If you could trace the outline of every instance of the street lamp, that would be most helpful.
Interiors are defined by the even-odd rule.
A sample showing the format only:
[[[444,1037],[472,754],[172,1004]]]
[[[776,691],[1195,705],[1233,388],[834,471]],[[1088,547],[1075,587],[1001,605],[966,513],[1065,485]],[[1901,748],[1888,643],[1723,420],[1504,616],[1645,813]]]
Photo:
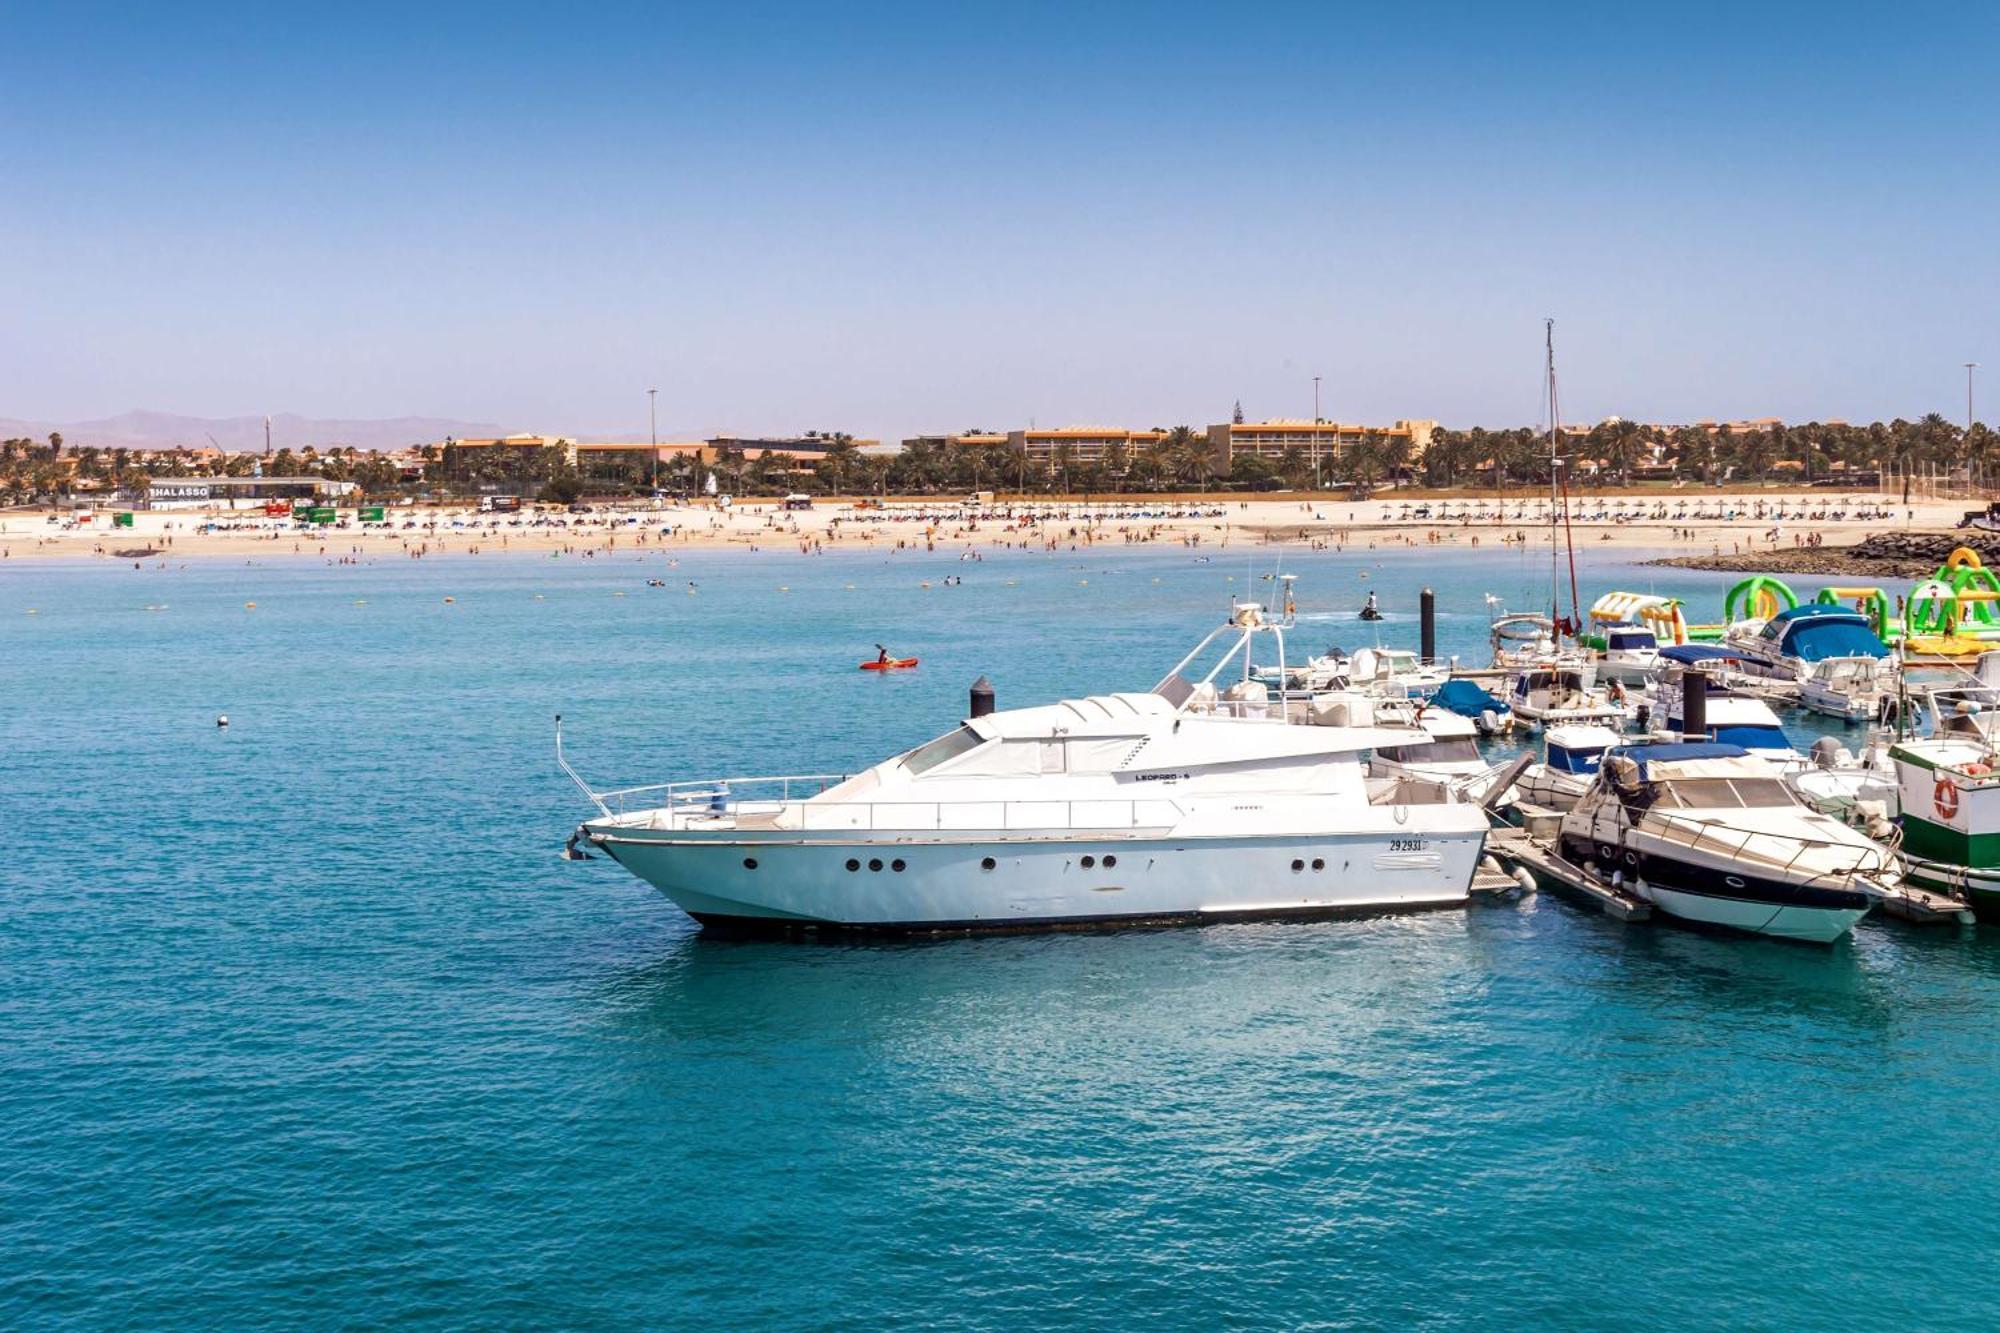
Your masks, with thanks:
[[[1321,376],[1313,376],[1314,391],[1314,430],[1312,438],[1312,458],[1314,477],[1314,491],[1319,490],[1321,485],[1320,468],[1320,428],[1321,415],[1320,396]]]
[[[1967,373],[1966,404],[1966,427],[1969,432],[1973,423],[1974,415],[1973,398],[1974,376],[1978,363],[1970,362],[1963,364]]]
[[[659,486],[658,477],[656,402],[657,388],[649,388],[649,431],[651,467],[651,489],[656,500]]]

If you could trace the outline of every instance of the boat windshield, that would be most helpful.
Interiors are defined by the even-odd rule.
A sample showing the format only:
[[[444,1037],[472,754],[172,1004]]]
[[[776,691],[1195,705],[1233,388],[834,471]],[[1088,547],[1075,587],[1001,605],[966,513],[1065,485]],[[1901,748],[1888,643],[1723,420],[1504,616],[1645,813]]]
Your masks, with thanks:
[[[1659,783],[1657,805],[1670,808],[1703,809],[1787,807],[1794,804],[1788,788],[1778,778],[1685,778]]]
[[[920,775],[977,747],[981,742],[979,735],[968,726],[962,726],[919,747],[909,753],[904,760],[906,768],[913,774]]]
[[[1425,744],[1380,747],[1377,752],[1385,760],[1404,763],[1431,763],[1469,761],[1479,762],[1481,758],[1473,739],[1468,737],[1436,740]]]
[[[1657,640],[1654,634],[1649,631],[1611,631],[1607,637],[1607,651],[1630,651],[1651,650],[1657,648]]]
[[[1550,768],[1559,771],[1580,774],[1595,774],[1599,769],[1605,746],[1573,748],[1551,745],[1548,751],[1548,763]]]

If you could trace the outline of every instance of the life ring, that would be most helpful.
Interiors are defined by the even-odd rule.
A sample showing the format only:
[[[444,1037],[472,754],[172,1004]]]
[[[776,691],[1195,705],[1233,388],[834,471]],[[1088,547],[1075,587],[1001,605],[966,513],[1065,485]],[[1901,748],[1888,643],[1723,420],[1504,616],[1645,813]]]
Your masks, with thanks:
[[[1960,808],[1960,793],[1955,783],[1948,776],[1938,778],[1934,788],[1934,805],[1937,813],[1941,819],[1948,821],[1956,817]]]
[[[1991,767],[1984,763],[1975,761],[1960,766],[1960,771],[1970,776],[1983,776],[1992,772]]]

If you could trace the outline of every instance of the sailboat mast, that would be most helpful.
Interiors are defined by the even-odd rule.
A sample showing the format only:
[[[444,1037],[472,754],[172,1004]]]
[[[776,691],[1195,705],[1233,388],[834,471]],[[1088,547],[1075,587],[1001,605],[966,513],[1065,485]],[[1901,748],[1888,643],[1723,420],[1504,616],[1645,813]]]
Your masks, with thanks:
[[[1548,401],[1548,432],[1550,463],[1551,608],[1550,621],[1559,626],[1560,553],[1557,539],[1558,509],[1557,474],[1558,470],[1556,381],[1553,354],[1553,318],[1545,320],[1546,389]],[[1557,628],[1552,636],[1559,640],[1560,632]]]

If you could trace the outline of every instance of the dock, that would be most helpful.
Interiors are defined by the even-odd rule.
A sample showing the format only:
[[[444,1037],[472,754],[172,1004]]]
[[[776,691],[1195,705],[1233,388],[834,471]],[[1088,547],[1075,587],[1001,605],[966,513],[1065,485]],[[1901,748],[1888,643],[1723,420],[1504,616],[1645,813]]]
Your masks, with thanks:
[[[1870,892],[1875,896],[1882,911],[1907,922],[1924,925],[1973,925],[1977,919],[1969,902],[1944,893],[1916,887],[1904,881],[1891,885],[1871,885]]]
[[[1538,885],[1565,892],[1597,906],[1604,914],[1618,921],[1647,921],[1652,916],[1652,906],[1633,895],[1585,874],[1582,870],[1554,853],[1548,843],[1535,836],[1532,823],[1526,828],[1495,828],[1487,838],[1487,850],[1504,864],[1527,871]],[[1525,818],[1532,821],[1541,816],[1560,818],[1555,813],[1530,806],[1521,806]]]

